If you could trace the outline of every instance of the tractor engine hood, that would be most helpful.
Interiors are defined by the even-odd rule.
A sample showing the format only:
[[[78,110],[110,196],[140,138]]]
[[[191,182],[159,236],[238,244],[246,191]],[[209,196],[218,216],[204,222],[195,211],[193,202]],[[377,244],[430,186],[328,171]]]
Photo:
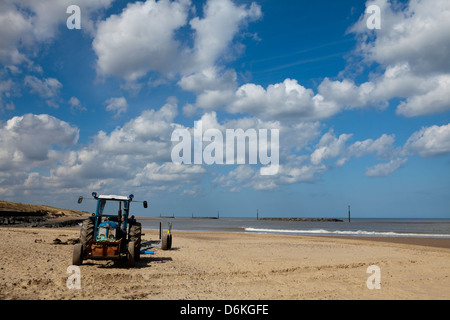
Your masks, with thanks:
[[[103,222],[99,225],[98,234],[96,238],[96,241],[105,241],[114,242],[119,241],[116,239],[118,227],[118,223],[117,222],[109,221],[105,221],[107,222]]]

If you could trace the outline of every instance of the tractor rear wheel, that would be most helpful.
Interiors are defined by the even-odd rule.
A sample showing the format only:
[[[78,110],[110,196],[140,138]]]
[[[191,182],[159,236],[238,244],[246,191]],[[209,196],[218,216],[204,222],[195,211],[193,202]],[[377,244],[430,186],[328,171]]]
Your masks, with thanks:
[[[128,266],[130,267],[134,267],[135,265],[135,242],[133,241],[129,241],[128,244],[128,251],[127,255],[128,261]]]
[[[91,217],[83,221],[80,233],[80,240],[82,247],[82,251],[83,255],[85,255],[90,241],[94,239],[94,229],[95,225],[94,221]]]
[[[74,245],[73,252],[73,259],[72,264],[78,266],[82,264],[83,257],[82,256],[82,244],[78,243]]]
[[[140,260],[140,248],[141,244],[142,230],[141,223],[135,222],[137,223],[133,223],[130,227],[129,235],[129,239],[130,241],[134,241],[135,245],[135,260],[138,261]]]

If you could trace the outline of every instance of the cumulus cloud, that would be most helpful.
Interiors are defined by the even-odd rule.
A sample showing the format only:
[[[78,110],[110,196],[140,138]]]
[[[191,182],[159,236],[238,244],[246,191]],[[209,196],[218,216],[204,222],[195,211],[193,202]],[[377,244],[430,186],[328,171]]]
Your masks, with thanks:
[[[256,172],[250,166],[242,165],[238,165],[235,169],[230,171],[227,175],[221,175],[215,178],[212,183],[228,189],[232,192],[237,192],[241,190],[250,186],[254,180],[256,176]]]
[[[113,192],[119,192],[118,188],[127,193],[127,188],[140,188],[145,192],[170,189],[175,190],[184,185],[188,185],[199,181],[205,172],[201,167],[175,166],[171,161],[170,153],[172,144],[171,135],[175,125],[174,120],[177,115],[177,101],[173,98],[169,98],[166,104],[158,110],[145,110],[137,117],[110,132],[99,131],[90,144],[80,149],[70,152],[59,165],[50,171],[52,180],[57,181],[65,186],[78,187],[87,186]]]
[[[372,155],[381,162],[366,169],[364,175],[368,177],[385,177],[393,174],[407,163],[409,157],[417,155],[424,157],[435,157],[450,154],[450,125],[436,126],[424,128],[412,134],[404,145],[395,147],[395,135],[383,134],[376,139],[369,139],[352,141],[354,134],[344,134],[336,135],[332,129],[319,136],[320,126],[316,123],[305,123],[300,127],[283,125],[278,122],[272,123],[279,126],[280,130],[291,137],[296,137],[296,129],[300,129],[299,133],[304,132],[304,137],[298,139],[298,143],[305,146],[300,154],[296,154],[291,150],[295,144],[295,140],[286,140],[287,143],[280,143],[282,155],[278,174],[271,176],[261,176],[255,166],[245,165],[237,166],[225,174],[219,174],[213,179],[212,184],[233,192],[238,192],[246,188],[251,188],[255,190],[272,190],[284,185],[316,181],[327,171],[335,167],[345,166],[350,160]],[[219,124],[213,112],[203,117],[208,127],[234,127],[238,125],[243,128],[255,126],[258,121],[265,127],[270,124],[254,118],[242,118]],[[317,130],[313,135],[307,135],[307,128]],[[313,144],[311,152],[308,146]],[[319,138],[318,142],[313,145],[317,138]]]
[[[161,165],[154,163],[147,164],[135,177],[131,182],[131,186],[136,186],[151,185],[166,189],[174,186],[179,187],[183,186],[180,182],[184,184],[192,184],[194,185],[200,183],[206,170],[200,166],[189,165],[185,166],[175,164],[171,162],[166,162]]]
[[[358,84],[351,78],[332,79],[325,77],[316,90],[304,87],[294,79],[287,79],[282,82],[269,85],[265,88],[258,84],[246,83],[236,89],[231,86],[225,88],[207,89],[203,92],[194,91],[197,95],[197,101],[185,108],[191,115],[196,109],[214,110],[223,105],[227,112],[247,114],[267,119],[287,120],[294,119],[298,121],[311,120],[325,120],[345,110],[372,107],[382,110],[388,107],[391,100],[398,98],[400,102],[397,107],[397,114],[409,117],[448,111],[450,107],[449,93],[450,65],[448,58],[450,51],[450,37],[446,27],[449,23],[450,5],[448,1],[443,0],[436,3],[429,1],[411,1],[403,5],[385,0],[367,1],[367,6],[375,4],[380,7],[384,26],[379,30],[369,30],[366,25],[367,16],[363,15],[349,31],[356,35],[357,47],[354,54],[363,58],[364,66],[378,65],[378,71],[371,73],[369,80]],[[184,89],[189,89],[184,83],[180,82]]]
[[[374,32],[377,38],[373,39],[373,32],[366,27],[366,17],[364,16],[350,29],[359,36],[359,51],[367,60],[376,62],[386,66],[395,65],[401,62],[408,62],[415,72],[422,74],[426,74],[434,72],[450,72],[450,63],[448,59],[448,53],[450,49],[450,36],[447,31],[450,27],[450,21],[448,17],[450,10],[450,3],[445,0],[426,1],[412,0],[405,4],[383,0],[367,1],[366,5],[377,5],[381,8],[382,28]]]
[[[5,65],[18,65],[25,62],[31,63],[30,57],[36,52],[36,44],[46,41],[52,40],[56,35],[59,29],[59,25],[65,25],[66,21],[69,16],[66,12],[67,7],[74,4],[72,0],[61,0],[57,1],[49,0],[32,1],[24,0],[5,0],[0,3],[0,41],[2,45],[0,49],[0,61]],[[93,32],[94,26],[93,14],[102,9],[108,8],[114,0],[101,0],[97,1],[85,0],[79,0],[75,3],[81,8],[82,29],[88,32]]]
[[[8,2],[2,2],[0,5],[0,39],[2,44],[0,50],[0,62],[5,65],[14,65],[19,64],[27,60],[26,56],[18,50],[20,46],[29,45],[33,42],[33,38],[29,36],[32,32],[32,22],[30,17],[24,16],[21,12],[17,10],[15,6]]]
[[[217,185],[231,192],[239,192],[246,188],[251,188],[255,190],[272,190],[284,185],[317,181],[318,175],[322,174],[327,170],[327,166],[323,164],[315,165],[309,162],[307,156],[298,156],[290,155],[279,167],[278,174],[271,176],[266,176],[260,175],[259,170],[254,169],[248,165],[240,165],[226,174],[222,174],[216,177],[212,182],[213,185]]]
[[[97,69],[100,74],[112,75],[131,81],[135,81],[151,71],[156,71],[166,75],[174,72],[180,67],[179,42],[174,39],[175,31],[186,24],[190,5],[190,0],[178,0],[174,1],[164,0],[158,1],[148,0],[144,2],[136,2],[128,5],[120,15],[113,15],[99,23],[95,38],[93,42],[93,48],[97,55]]]
[[[262,16],[261,8],[257,3],[252,3],[248,8],[244,5],[238,6],[229,0],[209,0],[203,9],[204,13],[204,18],[195,17],[190,21],[190,25],[195,32],[195,41],[193,51],[193,60],[194,72],[212,67],[216,62],[229,48],[230,44],[238,31],[241,25],[258,19]]]
[[[339,166],[343,165],[352,158],[358,158],[370,154],[375,154],[379,159],[388,160],[396,157],[399,152],[394,146],[395,139],[394,135],[390,135],[384,134],[375,140],[371,139],[367,139],[362,141],[357,141],[348,145],[347,143],[353,136],[353,134],[342,134],[338,137],[336,137],[333,130],[331,130],[322,136],[314,151],[311,155],[311,163],[318,165],[326,160],[332,159],[336,159],[335,165]]]
[[[360,86],[350,85],[344,81],[332,83],[336,92],[339,86],[346,84],[352,96],[356,98],[357,104],[363,106],[369,103],[376,104],[394,98],[405,99],[397,106],[397,114],[410,117],[447,111],[450,109],[450,100],[448,100],[450,68],[448,56],[450,52],[450,36],[447,31],[450,27],[450,3],[444,0],[430,1],[424,1],[412,0],[403,5],[385,0],[373,0],[367,2],[367,6],[372,5],[377,5],[381,8],[382,28],[374,32],[366,27],[366,16],[363,17],[349,30],[356,34],[358,41],[357,54],[363,57],[365,62],[379,64],[386,71],[374,79]]]
[[[87,25],[94,39],[92,45],[97,57],[96,66],[99,75],[114,76],[128,81],[129,87],[147,76],[158,81],[175,80],[180,88],[195,94],[195,101],[184,106],[183,112],[190,116],[199,115],[204,129],[215,128],[224,132],[227,128],[280,129],[281,164],[276,176],[261,176],[257,167],[238,165],[227,173],[214,175],[213,184],[236,192],[246,188],[268,191],[281,185],[315,181],[330,168],[343,166],[353,159],[370,155],[381,161],[365,171],[367,177],[391,175],[405,164],[411,156],[432,157],[450,154],[450,125],[428,127],[415,132],[403,147],[395,147],[395,135],[386,134],[370,139],[356,140],[353,133],[321,132],[324,126],[320,121],[328,119],[343,111],[369,107],[386,108],[392,98],[400,98],[396,114],[409,117],[448,111],[450,107],[450,80],[448,17],[450,10],[448,1],[433,2],[413,0],[401,5],[383,0],[368,1],[366,5],[377,4],[382,8],[383,28],[376,31],[367,30],[363,16],[350,31],[357,35],[358,46],[355,54],[363,57],[366,65],[376,65],[368,80],[358,83],[352,78],[326,78],[315,88],[307,88],[293,78],[264,86],[254,83],[238,83],[237,72],[224,66],[235,53],[238,33],[250,22],[262,18],[261,8],[258,4],[240,5],[228,0],[207,0],[200,17],[190,0],[148,0],[128,4],[122,12],[108,17],[94,28],[94,21],[90,18]],[[99,130],[86,145],[75,148],[79,130],[65,122],[47,115],[28,115],[13,118],[0,127],[0,193],[8,192],[6,188],[21,190],[44,186],[69,190],[91,187],[107,189],[113,186],[143,188],[151,190],[174,190],[184,184],[191,185],[199,184],[210,171],[208,166],[177,166],[170,162],[171,137],[174,127],[185,127],[175,122],[178,112],[177,99],[171,98],[158,110],[145,110],[138,116],[109,132]],[[0,3],[0,60],[11,73],[19,73],[16,64],[29,63],[36,43],[52,39],[57,31],[56,24],[65,22],[67,14],[55,15],[56,10],[64,13],[69,2],[7,0]],[[49,105],[55,105],[62,85],[56,78],[27,75],[23,83],[30,91],[45,99]],[[118,116],[126,112],[128,105],[124,96],[106,100],[106,109]],[[83,13],[107,8],[113,0],[89,1],[79,3]],[[8,109],[4,102],[15,84],[10,80],[0,81],[0,110]],[[221,108],[231,114],[231,119],[220,121],[215,111]],[[75,96],[68,101],[72,108],[82,108],[81,103]],[[180,33],[191,36],[190,40],[181,41]]]
[[[69,16],[66,12],[67,7],[74,4],[72,0],[62,0],[58,1],[48,0],[35,1],[21,0],[2,0],[0,4],[0,63],[4,68],[0,73],[0,111],[15,109],[14,102],[5,102],[4,96],[21,95],[22,82],[33,92],[41,96],[50,107],[58,108],[61,101],[58,96],[62,84],[56,79],[52,77],[44,78],[31,75],[26,76],[24,81],[14,79],[20,77],[24,70],[38,74],[42,74],[44,69],[33,61],[39,54],[43,44],[49,44],[57,38],[62,26],[66,26],[66,21]],[[108,7],[115,0],[102,0],[96,1],[80,0],[75,3],[81,8],[82,31],[91,34],[95,28],[94,14]],[[3,91],[2,79],[5,74],[11,87]]]
[[[368,139],[351,143],[354,134],[341,134],[337,136],[332,129],[320,136],[318,127],[314,122],[302,126],[302,130],[308,128],[313,128],[317,131],[311,135],[304,135],[303,139],[298,139],[298,143],[311,146],[318,137],[320,140],[313,146],[311,152],[307,146],[298,154],[292,151],[295,142],[290,144],[282,144],[282,155],[278,174],[271,176],[262,176],[249,165],[239,166],[227,173],[219,175],[213,180],[214,184],[233,192],[237,192],[244,188],[252,188],[256,190],[271,190],[284,185],[317,181],[327,171],[334,167],[341,167],[353,158],[358,158],[369,155],[375,155],[377,159],[389,162],[378,164],[366,171],[365,175],[370,177],[391,175],[406,162],[407,158],[401,156],[402,148],[394,148],[395,136],[384,134],[377,139]],[[293,126],[282,127],[284,134],[296,134],[300,128]]]
[[[3,171],[11,169],[26,170],[37,166],[46,161],[56,161],[62,156],[61,152],[54,148],[54,146],[61,148],[72,146],[77,143],[79,135],[79,129],[69,124],[54,117],[44,114],[39,115],[29,114],[25,114],[27,115],[14,117],[6,122],[0,129],[0,170]]]
[[[117,128],[108,134],[101,130],[94,138],[94,143],[91,147],[105,154],[124,155],[141,155],[147,161],[166,161],[170,160],[170,152],[169,147],[171,144],[172,123],[177,114],[177,104],[175,99],[171,98],[160,110],[144,110],[141,115],[129,121],[122,126]]]
[[[248,113],[265,119],[302,120],[312,120],[325,119],[335,114],[339,111],[339,106],[333,102],[327,101],[319,94],[314,94],[313,90],[305,88],[293,79],[286,79],[284,82],[270,85],[265,89],[259,85],[249,83],[242,86],[236,91],[234,101],[227,107],[227,111],[233,113]]]
[[[203,17],[195,17],[188,21],[190,11],[195,12],[190,0],[177,0],[173,1],[165,0],[130,3],[119,15],[113,15],[98,24],[98,28],[93,43],[93,48],[97,55],[97,68],[99,73],[105,75],[112,75],[126,80],[130,82],[136,81],[148,74],[155,72],[167,78],[173,78],[177,75],[191,77],[182,81],[180,85],[188,90],[194,89],[198,93],[198,84],[192,88],[191,81],[201,81],[198,77],[209,76],[208,72],[216,67],[217,62],[230,50],[233,39],[239,30],[249,22],[258,19],[261,15],[260,6],[254,3],[249,6],[242,5],[238,6],[230,0],[208,0],[203,9]],[[193,45],[182,43],[177,39],[176,34],[182,27],[192,33]]]
[[[48,115],[27,115],[10,119],[0,129],[0,194],[27,192],[32,189],[46,188],[56,192],[80,192],[86,188],[99,188],[107,192],[129,192],[126,188],[139,187],[146,192],[157,190],[176,189],[181,186],[199,181],[206,171],[200,167],[176,167],[171,163],[170,152],[172,143],[170,139],[173,129],[176,125],[173,121],[177,114],[177,99],[169,98],[166,104],[157,110],[145,110],[137,117],[110,132],[99,131],[88,145],[76,147],[79,134],[79,129]]]
[[[424,115],[444,112],[450,110],[450,74],[442,75],[423,79],[427,86],[433,86],[428,91],[422,94],[412,94],[404,101],[400,103],[397,109],[397,113],[408,117]]]
[[[97,12],[102,9],[108,8],[114,0],[100,0],[96,1],[84,0],[77,0],[75,4],[72,0],[60,0],[56,2],[52,0],[29,1],[27,0],[6,0],[7,3],[12,3],[18,8],[26,9],[32,13],[33,32],[38,41],[46,40],[54,37],[57,32],[59,24],[66,25],[66,21],[69,16],[66,12],[66,9],[71,5],[76,4],[80,7],[81,15],[81,27],[90,33],[92,31],[94,22],[92,18],[93,13]]]
[[[117,185],[125,192],[130,188],[141,188],[145,192],[166,190],[184,193],[183,186],[197,186],[210,171],[211,166],[177,165],[171,162],[170,153],[172,143],[169,138],[175,127],[183,127],[174,122],[177,115],[177,103],[172,97],[160,110],[147,110],[137,117],[108,133],[100,131],[88,145],[77,150],[73,148],[78,139],[79,129],[48,115],[27,115],[10,119],[0,130],[0,193],[5,194],[13,191],[39,190],[39,186],[62,192],[81,190],[88,188],[118,192]],[[211,183],[232,192],[238,192],[246,188],[258,190],[271,190],[285,185],[315,181],[334,166],[342,166],[352,159],[372,155],[383,161],[367,169],[365,173],[366,177],[379,177],[391,175],[405,164],[410,156],[417,155],[424,157],[442,156],[450,153],[450,125],[424,128],[411,135],[404,147],[395,148],[395,136],[383,134],[379,138],[362,140],[352,142],[353,134],[336,135],[332,129],[319,136],[321,126],[315,122],[286,126],[276,122],[265,122],[255,118],[239,118],[219,123],[215,113],[211,112],[202,116],[204,129],[213,128],[224,130],[228,128],[264,128],[277,127],[289,136],[281,149],[282,157],[278,174],[271,176],[261,176],[257,167],[248,165],[238,165],[226,174],[216,174]],[[33,169],[46,168],[50,174],[43,175]],[[300,154],[292,153],[296,145],[305,147],[300,149]]]
[[[412,134],[405,144],[404,150],[406,154],[418,154],[423,157],[427,158],[432,157],[442,156],[450,153],[450,124],[439,126],[435,125],[430,127],[425,127],[418,131]]]
[[[189,104],[184,107],[183,112],[190,117],[198,111],[216,110],[218,107],[226,105],[233,100],[235,91],[237,86],[237,76],[235,70],[226,70],[224,71],[217,67],[210,67],[199,72],[187,75],[181,78],[178,84],[183,90],[194,92],[197,96],[195,104]]]
[[[323,135],[320,140],[314,151],[311,155],[311,163],[316,164],[321,164],[325,160],[334,158],[345,155],[346,143],[352,136],[351,134],[341,134],[338,139],[332,130]]]

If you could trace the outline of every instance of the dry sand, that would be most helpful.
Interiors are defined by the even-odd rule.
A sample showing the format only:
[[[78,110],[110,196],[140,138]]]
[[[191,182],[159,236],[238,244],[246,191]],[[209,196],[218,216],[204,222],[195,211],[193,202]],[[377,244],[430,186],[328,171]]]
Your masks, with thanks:
[[[144,256],[133,270],[122,263],[107,261],[85,261],[81,267],[81,290],[67,288],[67,280],[70,275],[66,269],[71,265],[72,245],[52,244],[55,238],[65,241],[79,236],[79,228],[40,229],[36,228],[0,228],[0,299],[147,299],[170,300],[182,299],[201,300],[217,299],[238,300],[359,299],[450,299],[450,239],[443,240],[438,246],[417,245],[421,240],[409,240],[415,244],[360,239],[231,233],[173,232],[173,250],[165,251],[154,249],[155,255]],[[368,290],[366,282],[371,275],[366,272],[370,265],[379,266],[381,273],[381,289]],[[157,233],[146,231],[145,239],[157,239]]]

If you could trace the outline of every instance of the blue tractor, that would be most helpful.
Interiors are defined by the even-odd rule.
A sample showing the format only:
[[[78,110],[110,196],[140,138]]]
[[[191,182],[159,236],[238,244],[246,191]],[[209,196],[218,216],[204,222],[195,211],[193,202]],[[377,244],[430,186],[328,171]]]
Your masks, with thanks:
[[[127,259],[128,266],[135,267],[135,261],[140,260],[141,240],[142,232],[141,223],[137,222],[134,216],[130,216],[130,207],[134,197],[131,193],[129,196],[103,195],[99,195],[93,191],[92,196],[97,201],[96,212],[82,223],[80,234],[80,242],[74,246],[73,255],[73,265],[81,265],[84,259]],[[83,202],[83,197],[79,197],[78,203]],[[143,201],[144,208],[147,208],[147,202]]]

